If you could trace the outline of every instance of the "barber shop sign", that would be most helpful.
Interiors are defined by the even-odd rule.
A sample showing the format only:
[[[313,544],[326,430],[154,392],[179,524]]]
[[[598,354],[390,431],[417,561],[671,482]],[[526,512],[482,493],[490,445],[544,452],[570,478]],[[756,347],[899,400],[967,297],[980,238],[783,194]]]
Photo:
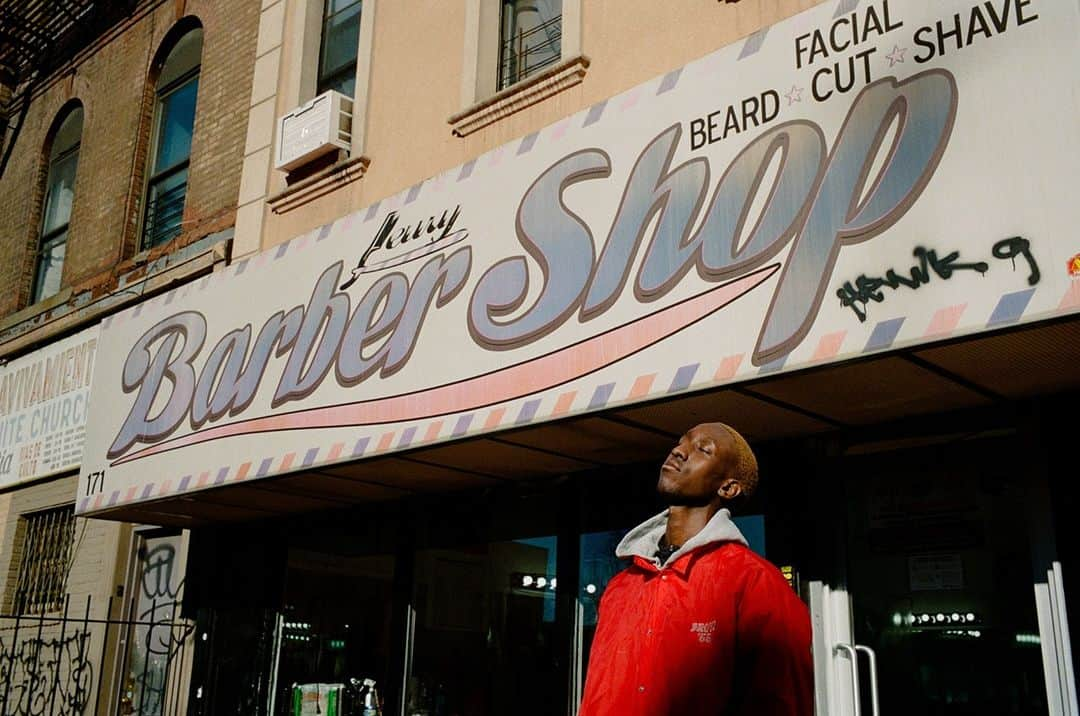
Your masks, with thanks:
[[[1073,176],[1080,161],[1080,134],[1058,118],[1078,116],[1075,68],[1080,65],[1080,27],[1077,3],[1025,0],[979,3],[945,1],[849,3],[824,4],[359,211],[118,315],[103,327],[90,406],[81,512],[442,441],[691,390],[1076,310],[1067,276],[1042,268],[1063,265],[1072,253]]]

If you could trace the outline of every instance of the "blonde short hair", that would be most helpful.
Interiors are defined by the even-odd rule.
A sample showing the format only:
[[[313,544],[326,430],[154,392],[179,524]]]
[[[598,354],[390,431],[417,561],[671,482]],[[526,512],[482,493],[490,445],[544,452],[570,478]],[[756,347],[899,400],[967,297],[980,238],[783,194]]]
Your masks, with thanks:
[[[757,459],[748,443],[737,430],[724,423],[714,423],[728,435],[731,442],[732,454],[734,461],[732,468],[732,476],[740,483],[742,490],[742,495],[744,500],[751,498],[757,489],[759,479],[759,475]]]

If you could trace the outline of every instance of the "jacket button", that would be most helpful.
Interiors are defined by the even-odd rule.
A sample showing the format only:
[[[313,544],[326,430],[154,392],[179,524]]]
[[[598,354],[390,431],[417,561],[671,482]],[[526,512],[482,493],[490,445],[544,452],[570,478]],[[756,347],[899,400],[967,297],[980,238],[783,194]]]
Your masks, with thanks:
[[[643,685],[639,685],[638,687],[638,691],[639,693],[643,693],[646,689],[647,688]]]
[[[667,575],[665,574],[660,576],[663,581],[665,581],[667,580]]]

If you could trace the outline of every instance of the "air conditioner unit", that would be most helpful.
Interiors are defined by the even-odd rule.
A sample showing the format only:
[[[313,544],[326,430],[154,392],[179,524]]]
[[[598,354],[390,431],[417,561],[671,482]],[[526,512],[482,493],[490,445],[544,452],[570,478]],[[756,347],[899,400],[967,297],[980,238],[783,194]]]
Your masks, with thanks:
[[[353,99],[330,89],[279,118],[278,123],[278,144],[275,165],[277,169],[290,171],[328,152],[342,149],[348,152],[351,144],[351,132]]]

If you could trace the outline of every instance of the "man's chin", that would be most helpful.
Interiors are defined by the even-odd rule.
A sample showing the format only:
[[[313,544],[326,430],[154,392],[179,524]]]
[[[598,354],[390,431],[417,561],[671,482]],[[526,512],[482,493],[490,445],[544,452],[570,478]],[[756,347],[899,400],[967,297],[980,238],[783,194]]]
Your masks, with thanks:
[[[669,507],[701,507],[710,504],[710,499],[702,496],[681,494],[678,490],[664,484],[663,478],[657,484],[657,494],[661,501]]]

